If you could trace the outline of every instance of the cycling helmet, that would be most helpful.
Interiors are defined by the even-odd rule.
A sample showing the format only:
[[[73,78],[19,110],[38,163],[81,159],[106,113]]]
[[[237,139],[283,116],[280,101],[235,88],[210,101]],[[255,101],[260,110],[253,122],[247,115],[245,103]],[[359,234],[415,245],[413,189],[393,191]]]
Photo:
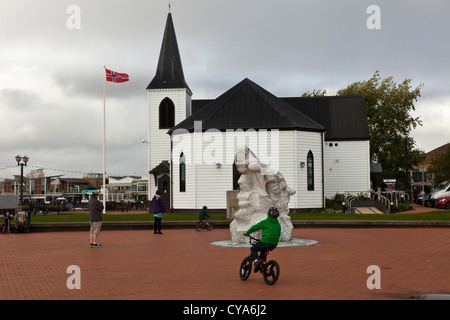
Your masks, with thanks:
[[[271,207],[270,209],[269,207],[268,214],[268,215],[274,218],[277,218],[279,216],[279,212],[277,208],[275,207]]]

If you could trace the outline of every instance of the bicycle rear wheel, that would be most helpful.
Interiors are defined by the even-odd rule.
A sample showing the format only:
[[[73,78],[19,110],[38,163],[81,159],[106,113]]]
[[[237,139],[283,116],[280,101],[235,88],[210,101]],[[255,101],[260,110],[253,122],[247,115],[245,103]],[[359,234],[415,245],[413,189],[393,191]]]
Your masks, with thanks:
[[[198,221],[195,227],[196,231],[198,231],[198,232],[202,230],[202,221]]]
[[[278,279],[280,271],[280,269],[279,264],[274,260],[270,260],[266,265],[266,270],[263,271],[263,275],[265,283],[269,285],[272,285],[276,283]]]
[[[239,273],[240,279],[244,281],[247,280],[251,272],[252,268],[252,261],[251,257],[247,257],[241,262]]]

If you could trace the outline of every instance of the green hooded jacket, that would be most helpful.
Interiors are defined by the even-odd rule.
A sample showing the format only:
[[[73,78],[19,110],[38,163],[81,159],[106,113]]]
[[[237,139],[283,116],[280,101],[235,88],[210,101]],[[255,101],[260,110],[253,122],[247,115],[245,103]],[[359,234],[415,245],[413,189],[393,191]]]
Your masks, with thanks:
[[[281,227],[278,218],[274,218],[268,215],[267,219],[263,220],[256,224],[251,227],[245,234],[248,235],[258,230],[262,229],[262,237],[260,241],[264,243],[268,243],[277,245],[278,244],[281,232]]]

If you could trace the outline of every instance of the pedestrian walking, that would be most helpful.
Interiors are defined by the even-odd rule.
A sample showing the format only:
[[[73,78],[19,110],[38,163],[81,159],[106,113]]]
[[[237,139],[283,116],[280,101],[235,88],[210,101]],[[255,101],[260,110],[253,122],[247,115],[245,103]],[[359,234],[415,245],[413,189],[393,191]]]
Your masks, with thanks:
[[[419,193],[417,188],[415,186],[413,189],[413,193],[414,203],[417,203]]]
[[[30,232],[31,222],[31,209],[32,211],[31,207],[26,213],[25,215],[26,219],[26,232],[28,233]]]

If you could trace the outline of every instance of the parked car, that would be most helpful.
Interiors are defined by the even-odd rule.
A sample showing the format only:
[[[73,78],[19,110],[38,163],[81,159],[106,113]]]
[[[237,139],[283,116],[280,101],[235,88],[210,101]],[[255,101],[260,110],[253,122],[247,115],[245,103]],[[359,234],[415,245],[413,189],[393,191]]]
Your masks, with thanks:
[[[437,200],[436,204],[436,208],[439,208],[446,209],[450,210],[450,196],[445,196],[447,197],[442,197]]]
[[[445,181],[444,183],[440,183],[442,184],[437,188],[439,189],[431,194],[430,203],[433,205],[431,206],[436,206],[438,198],[450,196],[450,181]]]
[[[427,193],[426,195],[422,190],[419,195],[417,200],[417,204],[418,204],[429,207],[432,206],[430,202],[431,194]]]

